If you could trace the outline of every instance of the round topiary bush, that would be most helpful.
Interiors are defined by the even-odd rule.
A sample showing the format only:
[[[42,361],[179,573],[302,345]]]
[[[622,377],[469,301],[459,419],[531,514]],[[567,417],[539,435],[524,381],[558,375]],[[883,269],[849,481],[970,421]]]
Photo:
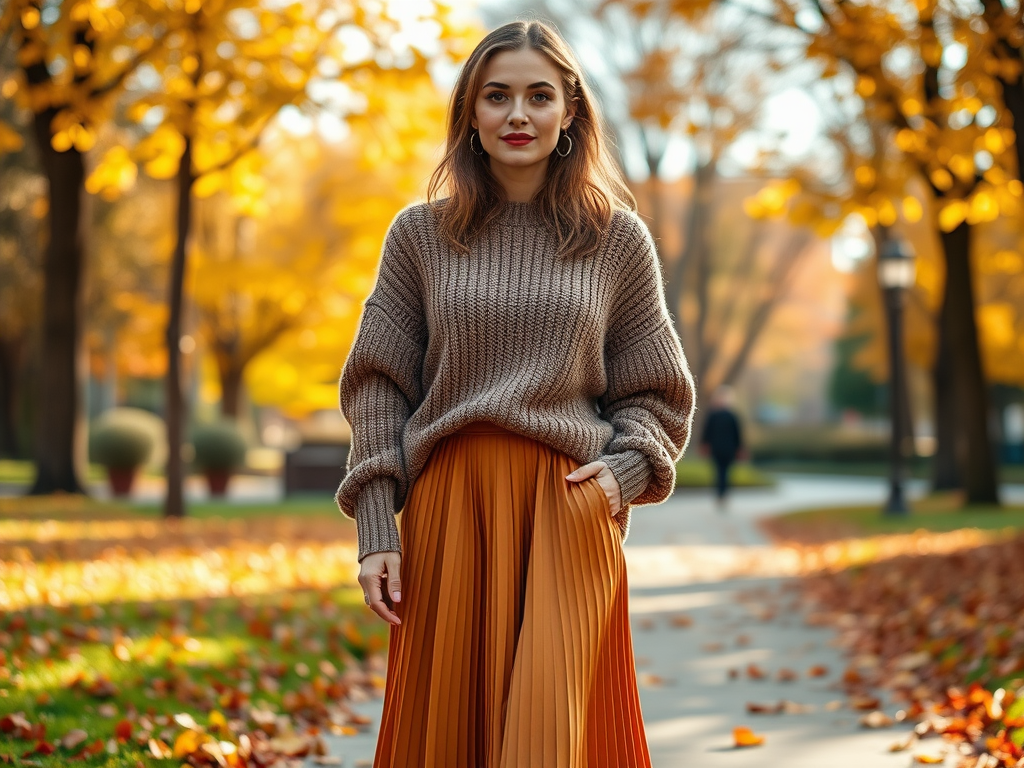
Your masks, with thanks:
[[[139,467],[147,462],[152,452],[155,442],[151,434],[143,428],[126,420],[117,421],[99,421],[89,430],[89,460],[107,467],[122,469]]]
[[[219,421],[198,426],[193,430],[192,441],[194,452],[194,463],[200,470],[232,470],[245,464],[247,446],[234,421]]]

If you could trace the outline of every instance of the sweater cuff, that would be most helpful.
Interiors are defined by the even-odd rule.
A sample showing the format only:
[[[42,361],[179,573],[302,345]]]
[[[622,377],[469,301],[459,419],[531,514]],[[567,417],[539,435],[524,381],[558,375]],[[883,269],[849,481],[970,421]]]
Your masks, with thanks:
[[[606,463],[619,484],[623,507],[629,504],[646,489],[653,475],[653,471],[647,458],[638,450],[631,449],[618,453],[601,455],[596,459]]]
[[[358,560],[362,561],[365,556],[376,552],[393,551],[401,553],[401,545],[394,514],[394,503],[396,482],[394,478],[387,476],[378,476],[369,481],[360,489],[355,506],[355,516],[358,540]]]

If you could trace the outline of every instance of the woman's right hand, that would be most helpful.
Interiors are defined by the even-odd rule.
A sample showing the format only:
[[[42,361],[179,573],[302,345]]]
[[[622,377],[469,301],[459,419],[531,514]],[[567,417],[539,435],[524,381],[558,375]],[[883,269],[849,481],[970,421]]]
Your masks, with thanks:
[[[397,552],[387,551],[366,555],[361,562],[358,580],[363,590],[364,598],[371,609],[387,622],[394,625],[401,624],[401,620],[383,599],[383,588],[387,589],[394,604],[401,601],[400,569],[401,555]]]

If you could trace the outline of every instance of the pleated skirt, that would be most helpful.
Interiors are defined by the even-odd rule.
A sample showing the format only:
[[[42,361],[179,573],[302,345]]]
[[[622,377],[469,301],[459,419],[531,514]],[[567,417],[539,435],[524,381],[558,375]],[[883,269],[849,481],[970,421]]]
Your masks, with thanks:
[[[403,549],[401,569],[402,601],[395,608],[403,623],[391,627],[385,695],[374,768],[648,768],[651,764],[641,715],[629,622],[626,575],[621,536],[603,489],[594,477],[577,483],[564,479],[579,463],[548,445],[481,420],[439,441],[411,489],[398,522]]]

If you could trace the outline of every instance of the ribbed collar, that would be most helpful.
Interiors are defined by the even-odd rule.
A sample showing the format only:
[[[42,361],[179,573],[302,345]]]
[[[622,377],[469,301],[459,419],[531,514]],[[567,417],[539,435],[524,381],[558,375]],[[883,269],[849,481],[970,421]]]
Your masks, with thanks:
[[[497,220],[499,224],[511,226],[533,226],[542,223],[541,207],[540,203],[535,201],[525,202],[506,201],[499,206]]]

